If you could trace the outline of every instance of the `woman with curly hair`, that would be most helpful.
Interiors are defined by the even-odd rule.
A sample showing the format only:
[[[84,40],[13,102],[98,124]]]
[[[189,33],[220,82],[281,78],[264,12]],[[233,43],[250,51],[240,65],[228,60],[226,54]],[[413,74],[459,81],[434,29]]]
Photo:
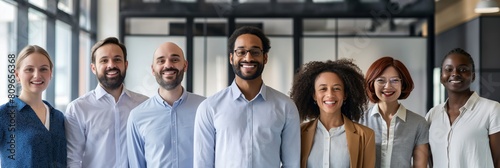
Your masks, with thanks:
[[[359,67],[351,61],[353,60],[341,59],[336,61],[319,62],[315,61],[305,64],[295,76],[290,95],[292,99],[296,104],[298,108],[301,120],[306,122],[301,124],[301,168],[329,167],[358,168],[367,168],[374,167],[375,163],[375,136],[373,131],[369,128],[355,122],[361,117],[366,106],[367,100],[364,90],[364,79]]]
[[[398,168],[408,168],[412,167],[419,168],[427,168],[429,154],[428,141],[428,124],[425,118],[405,108],[398,100],[407,98],[415,86],[407,68],[402,62],[391,57],[383,57],[373,62],[366,74],[366,92],[371,102],[376,104],[366,111],[365,115],[358,122],[374,130],[376,136],[375,140],[376,146],[376,167],[380,167],[387,168],[391,167]]]

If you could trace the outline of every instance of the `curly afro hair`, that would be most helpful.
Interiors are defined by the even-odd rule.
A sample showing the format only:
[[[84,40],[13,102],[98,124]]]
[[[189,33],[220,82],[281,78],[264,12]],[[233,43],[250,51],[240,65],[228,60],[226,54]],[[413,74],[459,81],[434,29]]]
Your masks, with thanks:
[[[344,88],[346,99],[341,108],[341,113],[353,121],[358,121],[366,108],[367,104],[367,98],[364,90],[364,78],[360,69],[357,65],[353,63],[352,59],[340,59],[336,61],[329,60],[325,62],[313,61],[303,65],[295,75],[293,85],[290,92],[290,96],[296,105],[297,107],[302,121],[319,118],[320,112],[319,107],[314,102],[313,96],[315,92],[314,87],[315,81],[318,75],[324,72],[332,72],[338,75],[342,80],[344,84]]]

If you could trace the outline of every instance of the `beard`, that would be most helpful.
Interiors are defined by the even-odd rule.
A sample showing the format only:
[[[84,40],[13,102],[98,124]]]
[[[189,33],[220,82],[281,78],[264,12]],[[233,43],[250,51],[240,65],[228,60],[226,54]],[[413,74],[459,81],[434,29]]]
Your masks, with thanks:
[[[100,73],[96,72],[99,83],[105,88],[110,90],[114,90],[120,87],[123,83],[124,79],[126,75],[126,71],[122,72],[117,68],[107,69],[103,74],[98,74]],[[117,76],[113,78],[108,78],[106,75],[106,73],[114,70],[118,71],[118,76]]]
[[[167,90],[172,90],[178,86],[182,82],[184,73],[184,68],[183,68],[180,70],[173,68],[168,68],[156,73],[155,72],[155,77],[158,84],[163,88]],[[175,79],[172,81],[167,81],[163,79],[162,74],[163,73],[167,71],[174,71],[176,72]]]
[[[233,62],[232,68],[234,73],[241,78],[245,80],[251,80],[255,79],[260,76],[261,76],[262,73],[264,68],[264,65],[258,62],[254,61],[246,62],[248,61],[241,61],[238,63]],[[241,70],[240,64],[242,63],[252,63],[256,64],[257,71],[253,74],[252,74],[245,76]]]

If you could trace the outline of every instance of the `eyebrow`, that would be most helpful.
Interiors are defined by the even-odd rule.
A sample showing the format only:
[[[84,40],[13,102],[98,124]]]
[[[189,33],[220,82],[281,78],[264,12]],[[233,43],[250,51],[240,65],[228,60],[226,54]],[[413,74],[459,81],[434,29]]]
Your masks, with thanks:
[[[342,84],[337,84],[339,83],[332,85],[334,86],[342,86]],[[321,84],[318,86],[327,86],[327,84]]]
[[[259,46],[252,46],[249,48],[256,48],[261,49],[261,47]],[[245,49],[245,47],[243,46],[238,46],[237,49]]]

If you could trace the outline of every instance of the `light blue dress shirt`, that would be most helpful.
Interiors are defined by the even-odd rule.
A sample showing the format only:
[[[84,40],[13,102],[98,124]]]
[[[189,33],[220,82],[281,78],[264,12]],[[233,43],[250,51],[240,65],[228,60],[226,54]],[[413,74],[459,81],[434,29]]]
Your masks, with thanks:
[[[157,168],[161,167],[176,168],[191,168],[193,164],[192,155],[193,157],[193,128],[197,106],[206,98],[189,92],[184,89],[183,93],[179,99],[173,103],[173,107],[169,105],[157,94],[144,102],[131,111],[127,126],[127,140],[129,164],[130,168],[137,168],[152,167]]]
[[[231,86],[209,97],[201,103],[198,108],[195,122],[194,135],[194,168],[277,168],[281,166],[285,168],[300,168],[300,124],[298,110],[289,97],[263,84],[260,91],[253,100],[247,100],[239,89],[234,81]]]
[[[67,142],[67,163],[69,168],[128,168],[126,141],[126,124],[131,110],[141,103],[148,99],[146,96],[130,91],[124,88],[117,102],[113,96],[109,94],[99,85],[94,90],[89,92],[83,96],[76,99],[68,105],[65,115],[65,123]]]

